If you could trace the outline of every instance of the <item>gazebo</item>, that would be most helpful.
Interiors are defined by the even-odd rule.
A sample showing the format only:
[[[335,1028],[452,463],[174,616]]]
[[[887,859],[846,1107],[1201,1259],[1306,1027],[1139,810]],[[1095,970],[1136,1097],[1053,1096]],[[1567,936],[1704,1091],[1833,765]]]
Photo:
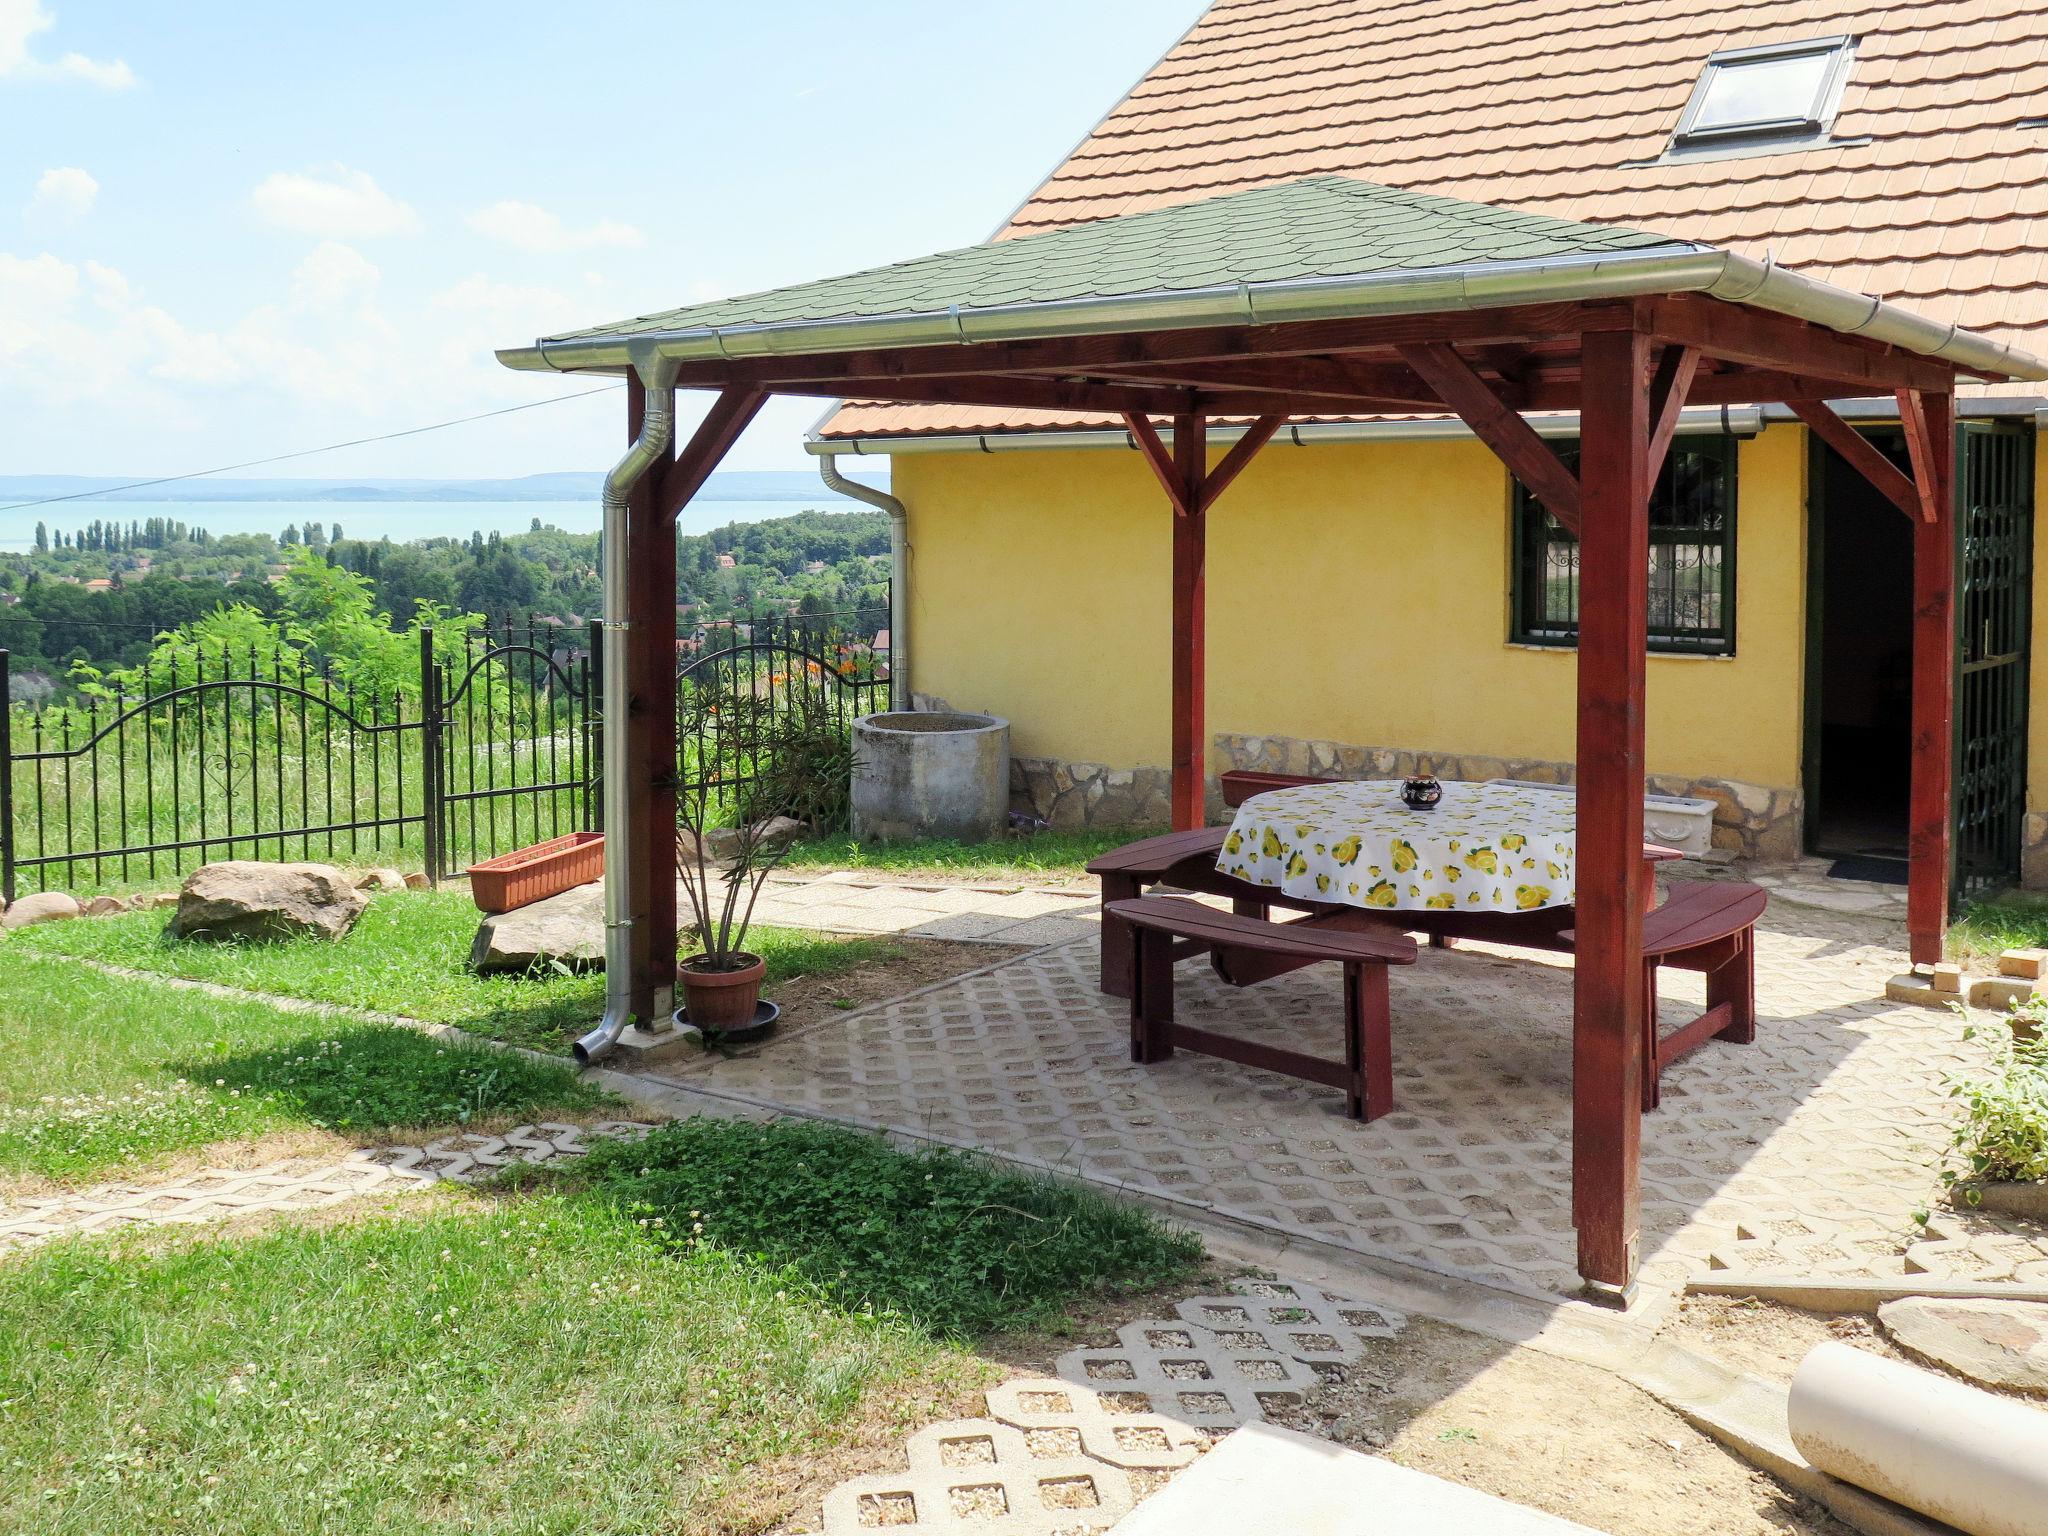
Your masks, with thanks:
[[[673,877],[676,686],[673,647],[675,520],[770,394],[1090,411],[1121,419],[1159,479],[1172,525],[1171,795],[1176,829],[1200,825],[1205,805],[1204,518],[1230,484],[1290,417],[1455,414],[1579,540],[1581,613],[1577,668],[1577,862],[1572,1182],[1579,1271],[1595,1294],[1626,1295],[1638,1265],[1648,499],[1685,405],[1784,403],[1914,523],[1909,925],[1914,962],[1938,960],[1949,907],[1955,633],[1954,396],[1957,380],[2048,379],[2048,363],[2000,343],[1745,256],[1640,230],[1584,224],[1333,177],[1308,178],[546,338],[498,355],[511,368],[625,377],[629,450],[607,483],[606,773],[608,1032],[670,1028],[677,930]],[[1827,402],[1868,396],[1895,399],[1910,449],[1910,475],[1871,446]],[[1582,428],[1575,472],[1524,419],[1522,412],[1579,412]],[[676,389],[716,390],[713,406],[678,452],[671,443]],[[1373,686],[1369,658],[1358,658],[1359,687]]]

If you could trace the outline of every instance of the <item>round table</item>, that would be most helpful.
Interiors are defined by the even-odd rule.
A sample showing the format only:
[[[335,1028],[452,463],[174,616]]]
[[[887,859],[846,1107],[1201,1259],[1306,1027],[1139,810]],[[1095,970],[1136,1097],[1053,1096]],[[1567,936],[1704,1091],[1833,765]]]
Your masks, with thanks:
[[[1482,783],[1444,782],[1442,802],[1430,810],[1411,809],[1401,800],[1401,780],[1318,783],[1270,791],[1250,797],[1239,807],[1216,864],[1219,872],[1305,900],[1386,909],[1525,911],[1571,905],[1574,898],[1576,796],[1569,791]]]

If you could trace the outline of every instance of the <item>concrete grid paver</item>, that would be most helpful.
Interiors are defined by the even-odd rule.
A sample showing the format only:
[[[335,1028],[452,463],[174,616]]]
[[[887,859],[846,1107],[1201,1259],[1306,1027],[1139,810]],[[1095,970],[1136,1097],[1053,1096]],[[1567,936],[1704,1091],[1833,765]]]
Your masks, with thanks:
[[[1124,1004],[1099,994],[1092,935],[686,1072],[686,1078],[749,1100],[919,1134],[1044,1164],[1093,1181],[1181,1200],[1268,1229],[1443,1268],[1524,1290],[1567,1295],[1577,1288],[1570,1210],[1571,972],[1553,961],[1472,944],[1435,952],[1392,976],[1396,1111],[1367,1126],[1342,1118],[1340,1097],[1311,1085],[1185,1052],[1149,1069],[1129,1062]],[[1983,1062],[1953,1017],[1883,1000],[1883,983],[1901,967],[1901,926],[1890,917],[1775,903],[1758,937],[1759,1041],[1748,1047],[1713,1042],[1666,1072],[1663,1107],[1643,1120],[1643,1284],[1669,1291],[1704,1269],[2039,1282],[2048,1260],[2040,1231],[2012,1218],[1949,1211],[1935,1203],[1952,1110],[1943,1077]],[[1180,967],[1179,1003],[1189,1023],[1340,1056],[1337,986],[1323,967],[1237,991],[1196,962]],[[1662,997],[1666,1028],[1704,1006],[1699,977],[1667,974]],[[1925,1230],[1911,1218],[1932,1205]]]

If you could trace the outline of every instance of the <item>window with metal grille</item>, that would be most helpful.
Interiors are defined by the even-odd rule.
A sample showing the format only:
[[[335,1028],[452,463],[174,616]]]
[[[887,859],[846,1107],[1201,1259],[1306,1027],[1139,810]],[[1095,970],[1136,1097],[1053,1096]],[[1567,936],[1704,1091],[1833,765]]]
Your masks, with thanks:
[[[1676,437],[1651,497],[1649,510],[1648,641],[1650,651],[1732,656],[1735,649],[1736,440],[1724,434]],[[1513,515],[1514,556],[1511,601],[1511,641],[1528,644],[1574,647],[1578,634],[1578,539],[1547,513],[1536,498],[1516,482]],[[1555,444],[1560,458],[1576,472],[1579,444],[1571,441]]]

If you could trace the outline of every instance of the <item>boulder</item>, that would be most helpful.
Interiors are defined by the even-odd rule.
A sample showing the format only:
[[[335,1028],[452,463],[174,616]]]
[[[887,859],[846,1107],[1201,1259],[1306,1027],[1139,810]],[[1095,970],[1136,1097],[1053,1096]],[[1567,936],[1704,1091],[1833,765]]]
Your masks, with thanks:
[[[21,896],[6,909],[4,916],[0,916],[0,927],[18,928],[46,922],[76,918],[83,911],[79,902],[67,892],[49,891]]]
[[[524,972],[558,963],[574,970],[602,969],[605,953],[603,882],[592,882],[510,911],[486,917],[480,925],[472,947],[470,966],[479,973]]]
[[[354,887],[359,891],[378,892],[392,892],[406,889],[406,878],[400,871],[390,868],[381,867],[358,871],[353,878]]]
[[[1990,1387],[2048,1395],[2048,1304],[2036,1302],[1912,1297],[1886,1303],[1879,1308],[1879,1321],[1891,1337],[1904,1349]]]
[[[83,909],[85,915],[96,916],[110,915],[128,910],[127,904],[119,897],[103,894],[92,898],[86,903]]]
[[[368,903],[339,869],[329,865],[248,861],[226,861],[204,865],[186,880],[168,931],[174,938],[267,941],[306,937],[337,940],[347,934]]]
[[[176,892],[143,892],[132,895],[129,904],[134,910],[147,910],[177,906],[180,895]]]
[[[405,874],[403,878],[405,886],[409,889],[418,890],[430,888],[430,881],[424,872],[415,871]]]

